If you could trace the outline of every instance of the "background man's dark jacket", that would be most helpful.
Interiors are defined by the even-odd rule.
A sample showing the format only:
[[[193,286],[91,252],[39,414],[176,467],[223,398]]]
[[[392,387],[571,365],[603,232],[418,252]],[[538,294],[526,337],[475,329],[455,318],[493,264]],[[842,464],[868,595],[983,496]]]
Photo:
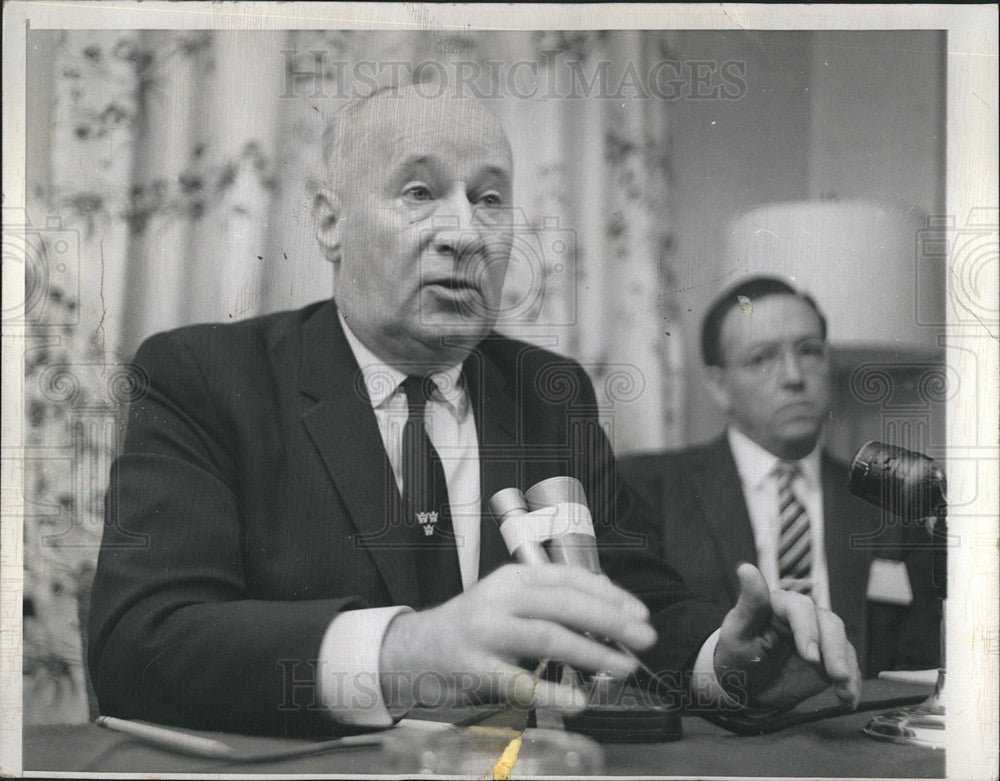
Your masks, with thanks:
[[[399,498],[364,383],[331,301],[235,324],[193,326],[153,336],[139,350],[134,363],[149,379],[149,391],[131,409],[123,452],[113,466],[106,508],[106,525],[92,598],[89,665],[102,713],[202,728],[285,733],[333,729],[309,685],[322,636],[340,610],[409,604],[417,587],[414,559],[399,543],[407,532],[386,522]],[[571,360],[503,337],[486,339],[464,365],[479,439],[483,501],[509,485],[524,489],[547,476],[570,474],[583,480],[595,519],[605,571],[649,604],[660,639],[648,660],[662,671],[688,668],[702,641],[720,624],[725,611],[713,604],[693,601],[676,575],[645,551],[647,528],[615,484],[613,455],[598,421],[594,392],[583,370]],[[495,523],[483,508],[480,578],[510,559]]]
[[[929,552],[902,548],[902,542],[922,537],[916,526],[904,531],[897,522],[887,526],[880,510],[850,495],[847,489],[848,467],[824,452],[821,462],[824,515],[824,536],[832,611],[844,621],[849,639],[855,646],[863,669],[869,674],[890,668],[928,669],[938,665],[938,609],[931,584]],[[674,566],[694,592],[728,607],[734,605],[740,591],[735,571],[740,562],[757,563],[756,543],[737,469],[728,441],[724,436],[709,443],[678,451],[627,457],[619,460],[619,476],[630,484],[640,500],[647,503],[660,528],[661,555]],[[915,600],[909,609],[865,602],[872,555],[899,559],[904,552]]]

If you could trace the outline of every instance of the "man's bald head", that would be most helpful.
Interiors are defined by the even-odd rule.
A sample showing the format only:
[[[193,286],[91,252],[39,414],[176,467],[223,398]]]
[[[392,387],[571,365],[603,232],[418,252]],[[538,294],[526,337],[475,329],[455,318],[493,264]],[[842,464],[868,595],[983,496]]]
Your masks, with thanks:
[[[399,147],[407,136],[422,134],[431,139],[436,137],[445,143],[505,149],[508,164],[512,165],[511,147],[505,132],[491,111],[480,100],[448,90],[432,96],[425,95],[427,85],[408,85],[383,88],[366,97],[352,101],[339,110],[329,124],[323,136],[323,158],[326,166],[328,187],[342,198],[350,198],[352,186],[359,183],[364,174],[377,161],[383,161]]]

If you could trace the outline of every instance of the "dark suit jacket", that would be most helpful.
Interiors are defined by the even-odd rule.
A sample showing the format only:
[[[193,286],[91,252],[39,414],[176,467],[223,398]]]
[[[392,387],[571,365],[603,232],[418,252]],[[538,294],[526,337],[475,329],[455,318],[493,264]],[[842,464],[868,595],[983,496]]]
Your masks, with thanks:
[[[930,580],[929,551],[905,548],[903,528],[876,508],[852,496],[847,490],[848,467],[824,452],[821,462],[824,514],[824,536],[832,611],[844,621],[846,629],[867,674],[894,667],[929,668],[937,665],[938,610]],[[757,563],[756,543],[737,469],[726,436],[709,443],[678,451],[621,458],[619,473],[649,505],[661,528],[661,555],[677,569],[687,584],[696,592],[727,607],[734,605],[740,589],[735,572],[739,562]],[[866,593],[872,556],[899,559],[904,552],[915,600],[910,610],[866,603]],[[905,541],[912,539],[908,530]]]
[[[331,302],[233,324],[192,326],[152,337],[140,347],[134,363],[149,379],[149,392],[131,408],[122,456],[113,465],[106,506],[106,525],[92,599],[89,662],[102,713],[214,729],[286,733],[334,729],[314,697],[313,668],[323,633],[340,610],[409,604],[418,580],[402,527],[387,524],[401,501],[361,376]],[[646,551],[648,526],[615,483],[613,454],[598,422],[593,388],[577,363],[520,342],[494,336],[485,340],[464,365],[479,441],[483,501],[505,486],[525,488],[548,476],[570,474],[583,481],[593,511],[604,571],[648,603],[661,637],[648,660],[662,670],[686,670],[704,639],[720,624],[725,611],[716,605],[694,601],[677,576]],[[503,542],[484,505],[479,577],[510,560]]]

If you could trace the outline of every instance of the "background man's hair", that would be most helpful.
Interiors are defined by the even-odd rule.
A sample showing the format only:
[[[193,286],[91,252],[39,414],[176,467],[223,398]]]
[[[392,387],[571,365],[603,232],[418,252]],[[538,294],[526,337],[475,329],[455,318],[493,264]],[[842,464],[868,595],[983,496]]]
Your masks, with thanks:
[[[703,317],[701,328],[701,348],[702,360],[706,366],[724,366],[724,360],[720,339],[722,323],[730,311],[740,306],[740,298],[744,297],[754,303],[769,296],[778,295],[791,295],[802,301],[812,308],[820,320],[822,337],[826,339],[827,329],[827,321],[816,302],[810,295],[798,290],[779,277],[757,276],[743,281],[728,289],[714,301]]]

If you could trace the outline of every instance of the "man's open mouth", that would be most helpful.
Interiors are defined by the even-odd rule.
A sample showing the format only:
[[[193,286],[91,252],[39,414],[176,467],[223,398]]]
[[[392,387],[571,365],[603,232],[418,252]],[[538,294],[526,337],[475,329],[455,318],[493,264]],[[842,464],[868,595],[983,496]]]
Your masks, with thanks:
[[[480,287],[470,280],[459,278],[446,278],[431,281],[427,283],[428,285],[437,286],[456,291],[463,291],[468,290],[478,292]]]

